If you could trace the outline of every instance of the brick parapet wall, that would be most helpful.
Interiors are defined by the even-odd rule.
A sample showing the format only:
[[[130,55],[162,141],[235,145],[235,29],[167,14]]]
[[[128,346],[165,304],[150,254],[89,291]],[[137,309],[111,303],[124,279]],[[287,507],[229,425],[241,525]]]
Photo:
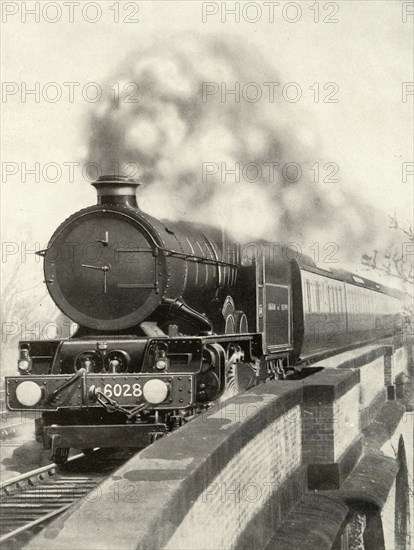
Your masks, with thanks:
[[[394,366],[394,375],[393,382],[395,383],[396,378],[403,373],[408,373],[408,351],[406,346],[399,348],[395,350],[393,358]]]
[[[259,433],[244,446],[227,464],[223,469],[201,493],[165,547],[169,550],[191,550],[196,549],[205,550],[221,548],[233,548],[241,534],[260,509],[266,507],[273,493],[292,477],[301,466],[301,426],[299,404]]]
[[[386,356],[390,346],[370,346],[362,350],[338,356],[335,369],[334,357],[329,359],[329,367],[300,381],[280,381],[264,384],[213,409],[138,454],[101,485],[99,499],[79,501],[30,542],[26,549],[76,549],[81,531],[83,549],[109,548],[140,549],[229,548],[266,550],[289,547],[289,541],[294,541],[293,548],[336,548],[345,517],[355,504],[377,511],[392,502],[391,488],[398,470],[395,454],[400,434],[412,446],[412,426],[404,423],[404,405],[396,400],[384,403],[385,392],[376,379],[371,390],[369,373],[374,376],[372,363],[383,364],[382,379],[384,385]],[[327,490],[317,505],[306,493],[307,489]],[[325,514],[322,520],[312,516],[316,508]],[[366,391],[360,400],[361,378]],[[114,502],[114,487],[118,488],[118,500]],[[139,499],[128,499],[131,492]]]
[[[407,367],[407,346],[388,344],[366,346],[357,350],[349,351],[324,361],[320,365],[326,368],[335,368],[343,370],[358,370],[360,378],[359,391],[360,391],[359,418],[360,430],[365,429],[388,399],[394,399],[396,395],[394,385],[396,377],[396,370],[403,373]]]
[[[384,360],[384,382],[386,386],[391,386],[393,383],[394,378],[393,373],[393,348],[390,346],[385,349]]]
[[[342,354],[336,357],[321,361],[319,365],[326,369],[304,380],[303,426],[302,438],[303,450],[303,459],[308,468],[308,480],[309,488],[316,489],[338,488],[359,459],[361,451],[361,432],[372,423],[387,400],[386,379],[391,380],[391,370],[398,366],[398,370],[406,370],[407,352],[403,347],[395,348],[391,345],[370,346]]]
[[[326,370],[318,373],[304,380],[304,397],[302,417],[303,428],[302,433],[303,457],[305,463],[333,463],[358,436],[359,430],[358,412],[359,408],[359,373],[354,371]]]
[[[368,407],[384,389],[384,355],[382,355],[377,358],[359,367],[358,367],[360,374],[360,409],[362,410]]]
[[[359,415],[360,421],[360,429],[363,430],[372,422],[387,400],[387,388],[382,388],[381,390],[365,408],[360,407]]]
[[[278,510],[282,520],[304,491],[301,461],[301,415],[302,389],[300,382],[275,382],[261,385],[212,409],[168,437],[164,437],[135,456],[99,487],[100,499],[93,500],[82,499],[59,518],[59,528],[53,523],[29,543],[28,548],[62,550],[77,547],[82,531],[82,549],[97,550],[97,538],[108,548],[157,550],[167,545],[183,548],[195,525],[187,516],[197,518],[199,538],[191,540],[192,548],[208,548],[210,538],[221,548],[243,534],[243,526],[259,520],[263,509]],[[114,486],[118,487],[118,502],[114,502]],[[139,497],[134,499],[126,498],[131,493]],[[274,517],[268,516],[267,520],[269,527]]]
[[[359,385],[356,385],[336,401],[334,405],[334,461],[338,461],[352,444],[358,439],[360,434],[359,403],[360,392]]]
[[[385,385],[393,387],[401,377],[403,375],[408,375],[410,359],[410,346],[404,346],[396,347],[392,346],[386,346],[384,358],[385,368],[384,376],[385,380]],[[396,394],[392,393],[390,394],[394,398]]]
[[[322,493],[312,493],[304,496],[294,509],[289,518],[275,534],[267,546],[265,550],[315,550],[331,550],[348,515],[349,509],[345,502],[331,495],[327,496]]]
[[[406,450],[413,440],[413,423],[408,423],[402,403],[393,401],[385,404],[370,427],[364,433],[363,443],[364,453],[360,460],[338,490],[332,491],[314,492],[304,496],[292,511],[284,524],[276,532],[265,550],[287,550],[291,549],[312,550],[316,548],[322,550],[363,548],[354,544],[363,537],[367,548],[378,550],[388,550],[401,548],[392,536],[396,533],[395,496],[395,482],[399,466],[396,454],[400,437],[404,438]],[[362,523],[359,533],[355,533],[355,517]],[[409,550],[413,547],[408,545],[403,548]],[[412,464],[409,477],[412,471]]]

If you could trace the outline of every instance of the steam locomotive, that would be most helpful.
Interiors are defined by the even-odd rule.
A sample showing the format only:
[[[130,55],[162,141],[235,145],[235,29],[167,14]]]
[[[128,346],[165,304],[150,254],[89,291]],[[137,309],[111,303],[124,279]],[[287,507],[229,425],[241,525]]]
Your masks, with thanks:
[[[79,328],[70,338],[46,341],[23,341],[19,343],[18,376],[6,378],[8,409],[42,411],[35,430],[56,462],[65,462],[70,448],[87,450],[94,447],[142,447],[183,424],[206,408],[268,379],[283,378],[297,366],[329,352],[391,334],[400,308],[400,296],[398,292],[342,270],[317,267],[313,261],[288,248],[256,246],[249,254],[218,229],[180,222],[161,221],[141,212],[136,201],[137,181],[120,177],[100,177],[94,184],[98,197],[97,203],[74,214],[60,225],[43,251],[45,282],[54,302]]]

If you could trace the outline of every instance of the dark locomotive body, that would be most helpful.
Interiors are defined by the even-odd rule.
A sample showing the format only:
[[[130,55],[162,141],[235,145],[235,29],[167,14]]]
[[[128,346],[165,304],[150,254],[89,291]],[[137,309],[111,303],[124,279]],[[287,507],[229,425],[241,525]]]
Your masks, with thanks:
[[[69,447],[86,448],[98,446],[142,446],[180,425],[209,406],[270,378],[285,378],[287,368],[327,352],[392,334],[400,308],[399,293],[341,270],[320,269],[308,258],[296,258],[293,250],[258,245],[252,253],[226,238],[219,230],[181,223],[160,221],[141,212],[136,203],[136,183],[122,178],[101,178],[95,185],[98,191],[98,204],[74,214],[57,229],[45,251],[45,278],[50,294],[62,311],[80,327],[70,339],[51,341],[25,341],[20,343],[19,376],[6,378],[8,406],[11,410],[42,410],[42,421],[37,424],[46,446],[51,446],[54,460],[66,460]]]

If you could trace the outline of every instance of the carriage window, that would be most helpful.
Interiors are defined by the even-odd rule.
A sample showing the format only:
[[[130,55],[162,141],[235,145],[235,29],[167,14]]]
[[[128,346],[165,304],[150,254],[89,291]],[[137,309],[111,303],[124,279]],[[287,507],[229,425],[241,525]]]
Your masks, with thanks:
[[[311,296],[310,283],[308,279],[306,279],[306,287],[307,301],[308,311],[310,314],[311,310]]]
[[[321,282],[320,289],[321,307],[321,311],[326,311],[325,300],[325,287],[323,282]]]
[[[318,282],[316,282],[316,308],[317,312],[320,312],[320,283]]]
[[[311,281],[311,302],[312,312],[315,312],[316,310],[316,306],[315,287],[315,282],[313,281]]]

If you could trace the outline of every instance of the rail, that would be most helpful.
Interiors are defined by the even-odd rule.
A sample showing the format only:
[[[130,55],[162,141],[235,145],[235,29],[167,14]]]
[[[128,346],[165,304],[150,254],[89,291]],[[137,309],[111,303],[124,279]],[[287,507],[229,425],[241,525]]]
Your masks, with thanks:
[[[111,471],[117,468],[130,457],[130,452],[122,452],[108,457],[108,453],[100,449],[96,449],[92,452],[85,454],[81,453],[71,457],[64,465],[60,466],[54,463],[28,472],[8,480],[0,484],[0,543],[5,548],[20,548],[49,521],[66,510],[77,500],[84,497],[99,485]]]

